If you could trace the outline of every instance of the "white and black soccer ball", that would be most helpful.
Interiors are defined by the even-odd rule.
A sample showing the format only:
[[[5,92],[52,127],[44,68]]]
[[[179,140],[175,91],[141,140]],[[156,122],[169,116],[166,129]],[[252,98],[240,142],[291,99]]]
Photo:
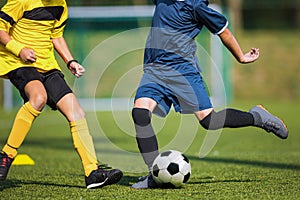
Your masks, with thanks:
[[[152,167],[152,175],[154,180],[158,185],[168,187],[180,187],[189,180],[191,173],[191,166],[189,161],[187,157],[182,153],[178,151],[173,150],[169,150],[159,154],[154,161]]]

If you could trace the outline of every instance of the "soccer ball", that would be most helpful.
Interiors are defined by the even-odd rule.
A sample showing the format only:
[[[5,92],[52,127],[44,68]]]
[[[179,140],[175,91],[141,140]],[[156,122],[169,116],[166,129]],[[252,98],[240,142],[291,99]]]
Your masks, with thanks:
[[[180,187],[185,183],[187,182],[190,177],[191,173],[191,166],[189,161],[187,157],[182,153],[178,151],[173,150],[169,150],[159,154],[155,159],[152,166],[152,175],[155,182],[159,185],[163,187],[176,187],[174,188]]]

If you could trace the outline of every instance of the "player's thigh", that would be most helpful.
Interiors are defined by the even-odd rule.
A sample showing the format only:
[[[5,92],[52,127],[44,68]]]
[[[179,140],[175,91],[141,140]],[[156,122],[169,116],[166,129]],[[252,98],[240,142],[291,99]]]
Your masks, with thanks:
[[[73,93],[68,93],[58,101],[57,105],[56,105],[58,109],[70,122],[82,119],[85,117],[85,113],[81,106],[80,105],[76,97]]]
[[[134,108],[142,108],[150,110],[152,113],[153,111],[157,105],[157,102],[155,101],[151,98],[145,97],[140,98],[136,99],[134,104]]]
[[[205,110],[212,108],[212,105],[204,82],[200,74],[198,73],[189,73],[191,74],[186,74],[182,76],[179,76],[172,80],[169,80],[169,88],[173,95],[177,97],[179,104],[181,112],[181,113],[188,114],[192,114],[198,112],[203,113],[207,112]],[[178,106],[174,102],[174,107]],[[201,116],[202,114],[198,115]]]
[[[45,88],[42,82],[38,80],[34,80],[27,83],[24,89],[25,93],[28,98],[31,105],[31,106],[37,110],[41,111],[44,107],[46,105],[47,99],[47,93]]]
[[[67,84],[65,80],[64,81],[64,76],[61,72],[57,70],[52,70],[54,71],[50,71],[44,74],[45,76],[44,85],[46,89],[48,95],[48,99],[47,104],[54,110],[58,109],[57,105],[59,101],[67,95],[73,93],[69,86]],[[72,98],[71,98],[70,97],[66,99],[71,99],[70,101],[70,102],[72,105],[72,107],[74,107],[74,103],[72,103]]]
[[[31,104],[35,109],[40,110],[44,105],[47,98],[47,95],[43,82],[44,79],[42,74],[38,72],[35,68],[31,67],[24,67],[16,69],[10,72],[9,71],[8,77],[14,86],[18,89],[20,94],[24,101],[25,102],[30,101]]]
[[[59,71],[55,70],[49,72],[45,74],[45,79],[44,84],[48,94],[48,99],[47,103],[51,108],[55,110],[57,109],[66,117],[68,121],[75,121],[81,119],[85,117],[85,114],[78,101],[76,97],[64,79],[64,75]]]

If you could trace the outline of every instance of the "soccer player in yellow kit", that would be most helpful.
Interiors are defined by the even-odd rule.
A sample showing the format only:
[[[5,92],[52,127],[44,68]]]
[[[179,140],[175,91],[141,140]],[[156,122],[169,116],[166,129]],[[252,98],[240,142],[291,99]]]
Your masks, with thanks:
[[[82,162],[85,174],[85,180],[87,188],[96,188],[117,183],[121,178],[123,174],[120,170],[116,169],[107,170],[98,166],[96,155],[92,140],[85,117],[85,113],[79,104],[77,99],[65,81],[60,67],[55,59],[54,52],[55,49],[65,62],[72,74],[79,78],[84,74],[85,70],[72,56],[64,39],[63,33],[68,15],[68,10],[65,0],[9,0],[2,8],[0,12],[0,77],[9,79],[15,87],[19,90],[20,94],[24,100],[24,105],[21,107],[16,115],[14,123],[7,141],[0,154],[0,180],[5,180],[12,162],[14,158],[17,154],[17,150],[21,145],[30,129],[33,122],[47,104],[54,110],[59,110],[66,118],[69,122],[75,149],[77,151]]]

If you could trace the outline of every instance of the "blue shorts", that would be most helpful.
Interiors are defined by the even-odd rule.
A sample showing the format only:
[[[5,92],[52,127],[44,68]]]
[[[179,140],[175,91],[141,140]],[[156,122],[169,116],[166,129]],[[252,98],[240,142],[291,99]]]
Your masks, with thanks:
[[[157,75],[148,73],[144,73],[139,86],[136,93],[135,100],[141,98],[150,98],[157,102],[157,106],[153,112],[153,113],[158,115],[164,117],[168,114],[172,105],[176,111],[185,114],[191,114],[205,109],[212,108],[212,105],[205,86],[204,82],[200,73],[191,73],[183,75],[182,74],[175,76],[165,77],[161,75]]]

